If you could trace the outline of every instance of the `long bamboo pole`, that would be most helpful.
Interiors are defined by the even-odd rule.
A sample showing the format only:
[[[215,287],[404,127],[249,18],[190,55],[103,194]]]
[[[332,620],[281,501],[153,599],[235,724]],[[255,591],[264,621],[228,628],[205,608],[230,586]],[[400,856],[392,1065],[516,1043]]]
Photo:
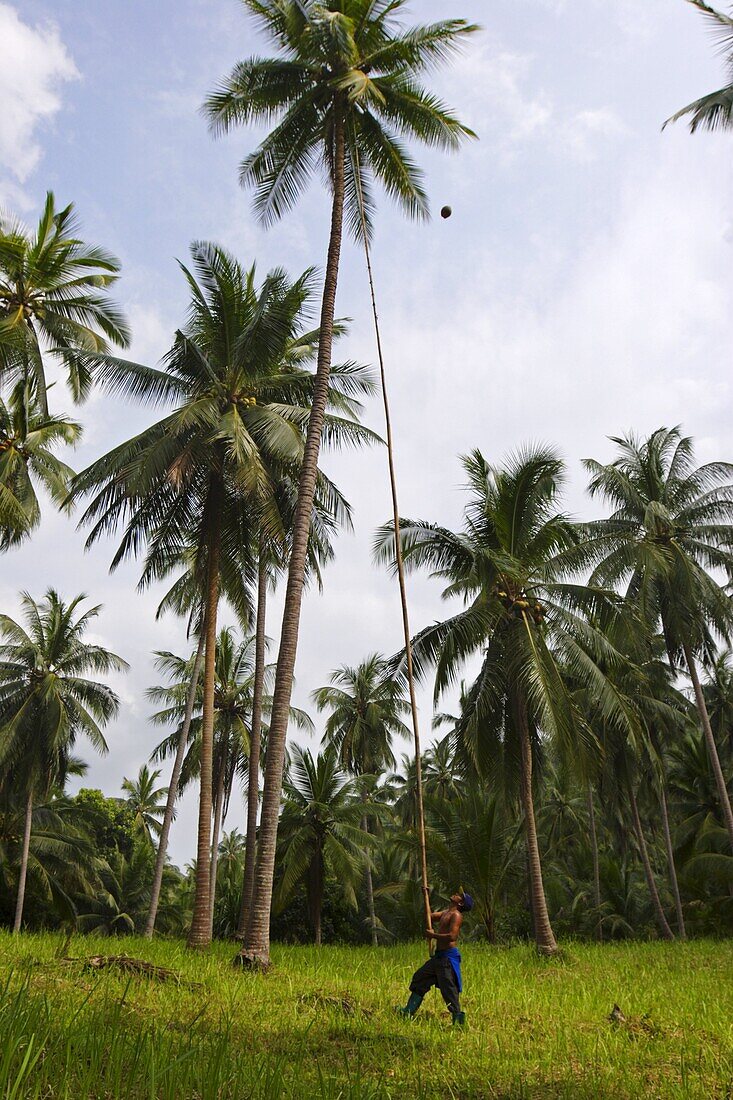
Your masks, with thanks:
[[[432,931],[432,916],[428,878],[421,756],[421,743],[415,685],[409,614],[401,539],[400,517],[394,456],[393,435],[384,359],[365,211],[358,153],[355,149],[357,158],[354,174],[357,183],[362,233],[371,298],[380,373],[382,399],[384,409],[395,540],[395,557],[399,582],[406,661],[406,668],[411,710],[415,752],[416,785],[422,885],[425,909],[426,931]]]

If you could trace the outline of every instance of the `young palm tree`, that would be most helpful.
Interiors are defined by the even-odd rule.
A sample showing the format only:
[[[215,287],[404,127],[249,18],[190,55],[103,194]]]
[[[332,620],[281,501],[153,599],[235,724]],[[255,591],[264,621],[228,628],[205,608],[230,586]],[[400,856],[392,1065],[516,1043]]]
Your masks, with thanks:
[[[343,666],[331,674],[330,685],[312,692],[312,698],[319,711],[330,710],[326,724],[324,742],[336,751],[341,767],[351,776],[380,775],[396,766],[392,745],[394,735],[408,737],[410,731],[399,716],[409,712],[409,705],[398,682],[388,676],[384,658],[373,653],[355,668]],[[371,862],[366,867],[367,900],[372,946],[378,945]],[[360,824],[365,833],[369,833],[369,821],[366,812]],[[362,800],[366,802],[368,793],[364,790]]]
[[[287,729],[287,713],[292,690],[311,512],[331,362],[336,295],[345,215],[357,236],[361,233],[363,203],[367,232],[372,227],[374,208],[373,184],[376,180],[411,216],[422,217],[429,211],[421,175],[400,141],[400,135],[443,149],[454,149],[471,133],[419,82],[426,71],[444,62],[476,27],[457,19],[406,29],[396,21],[407,0],[243,0],[276,49],[275,57],[244,60],[207,100],[204,109],[214,132],[225,132],[238,125],[279,120],[257,149],[242,162],[240,182],[255,189],[255,208],[260,220],[269,225],[293,207],[318,167],[322,167],[332,198],[330,232],[322,301],[317,373],[298,494],[283,618],[258,851],[257,880],[257,913],[245,945],[250,963],[265,966],[269,964],[269,916]]]
[[[283,873],[276,900],[278,905],[284,904],[297,884],[305,877],[309,912],[316,945],[322,946],[321,917],[326,873],[330,870],[344,887],[347,899],[356,906],[355,888],[364,866],[364,850],[370,839],[360,826],[363,810],[357,791],[357,781],[347,777],[340,767],[335,749],[328,748],[314,760],[310,751],[295,745],[292,750],[292,761],[284,787],[285,803],[283,808],[280,844]]]
[[[697,658],[714,659],[713,632],[727,641],[733,636],[733,608],[728,594],[711,573],[718,569],[733,577],[733,465],[717,461],[695,469],[692,439],[682,436],[679,428],[660,428],[643,442],[632,436],[614,439],[620,456],[607,466],[590,459],[584,464],[591,475],[589,493],[610,503],[615,509],[610,517],[587,525],[588,556],[597,562],[592,583],[614,586],[628,582],[628,595],[652,629],[661,626],[672,666],[683,659],[690,677],[716,783],[724,823],[733,852],[733,812],[698,671]]]
[[[25,628],[7,615],[0,615],[0,635],[4,640],[0,648],[0,764],[13,771],[16,784],[24,790],[26,809],[14,928],[17,933],[21,927],[30,845],[34,799],[47,795],[53,786],[62,786],[68,769],[70,752],[78,736],[84,733],[99,753],[107,750],[101,727],[117,713],[120,700],[108,686],[88,678],[87,673],[106,674],[127,668],[125,661],[103,647],[83,641],[85,632],[100,610],[98,606],[76,614],[85,597],[79,596],[66,605],[51,588],[39,603],[23,592],[21,599]]]
[[[519,856],[521,828],[511,824],[504,799],[497,791],[473,781],[460,796],[448,799],[436,798],[429,800],[433,825],[431,840],[431,859],[442,881],[448,883],[462,882],[476,901],[476,915],[482,922],[489,943],[496,943],[496,912],[508,879],[517,873],[523,862]]]
[[[691,116],[690,131],[693,133],[700,127],[710,130],[733,128],[733,18],[718,11],[703,0],[688,0],[710,20],[713,30],[720,42],[720,50],[725,56],[725,64],[730,81],[726,86],[695,101],[676,113],[665,125],[686,116]]]
[[[281,471],[292,481],[303,457],[303,434],[315,377],[297,361],[301,344],[312,345],[302,325],[313,287],[311,271],[291,283],[283,271],[273,271],[257,289],[254,268],[246,273],[232,256],[216,246],[201,244],[192,246],[195,275],[183,268],[192,294],[188,323],[178,334],[163,371],[105,357],[97,360],[98,378],[113,390],[150,400],[171,399],[179,404],[172,413],[102,458],[74,480],[72,497],[96,493],[81,522],[93,523],[89,543],[126,521],[126,530],[112,567],[147,543],[142,585],[179,567],[193,546],[196,554],[191,567],[201,596],[205,629],[204,688],[196,894],[189,946],[201,946],[210,943],[210,873],[215,664],[218,605],[224,570],[241,569],[256,528],[264,528],[275,540],[284,537],[276,490]],[[373,436],[355,422],[359,407],[352,395],[369,391],[371,384],[359,367],[347,363],[333,379],[327,401],[341,416],[331,415],[326,423],[330,441],[359,443]]]
[[[125,777],[122,783],[122,789],[127,796],[125,800],[133,815],[134,826],[140,833],[148,845],[153,846],[153,836],[159,838],[162,826],[160,821],[165,809],[163,798],[168,793],[165,787],[156,787],[156,782],[161,774],[160,770],[151,771],[146,764],[142,764],[136,779],[132,780]]]
[[[107,349],[107,340],[124,348],[129,343],[129,332],[125,318],[110,299],[108,289],[118,278],[119,262],[102,248],[86,245],[78,236],[78,224],[72,203],[60,211],[56,209],[53,193],[49,192],[36,232],[32,234],[13,219],[0,217],[0,373],[21,374],[30,384],[34,400],[43,419],[48,419],[47,384],[45,357],[49,355],[64,362],[68,370],[69,387],[75,400],[82,401],[90,390],[92,379],[85,353],[101,353]]]
[[[81,437],[80,425],[64,417],[43,416],[31,403],[28,386],[20,383],[14,387],[7,403],[0,399],[0,552],[19,544],[40,524],[41,513],[36,486],[42,487],[55,503],[62,504],[66,498],[73,471],[55,456],[54,452],[59,445],[74,445]]]
[[[579,544],[578,528],[556,509],[564,474],[564,465],[553,451],[533,447],[514,456],[503,469],[490,466],[477,450],[463,460],[470,496],[461,533],[421,521],[404,521],[402,543],[406,567],[426,568],[447,584],[445,598],[463,598],[465,609],[421,631],[413,641],[416,674],[423,678],[430,666],[436,666],[435,700],[455,682],[466,659],[480,653],[483,667],[466,694],[456,733],[463,759],[471,760],[479,774],[489,775],[502,759],[508,777],[517,765],[525,826],[531,901],[538,949],[548,955],[558,950],[546,904],[534,808],[533,773],[543,733],[552,736],[565,751],[589,751],[596,739],[573,701],[567,675],[593,688],[604,720],[625,727],[628,720],[625,705],[596,662],[602,657],[610,666],[620,662],[619,653],[587,617],[616,615],[616,603],[607,592],[561,581],[566,569],[562,556]],[[392,525],[379,531],[375,550],[378,561],[392,562]]]

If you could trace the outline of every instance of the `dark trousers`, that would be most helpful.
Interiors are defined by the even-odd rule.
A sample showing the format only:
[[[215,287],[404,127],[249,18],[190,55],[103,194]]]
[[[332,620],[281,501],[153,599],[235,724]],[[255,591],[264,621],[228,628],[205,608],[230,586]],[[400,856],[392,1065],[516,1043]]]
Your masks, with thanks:
[[[410,991],[423,997],[432,986],[437,986],[447,1006],[452,1013],[460,1013],[460,997],[455,972],[448,958],[433,957],[414,973],[410,985]]]

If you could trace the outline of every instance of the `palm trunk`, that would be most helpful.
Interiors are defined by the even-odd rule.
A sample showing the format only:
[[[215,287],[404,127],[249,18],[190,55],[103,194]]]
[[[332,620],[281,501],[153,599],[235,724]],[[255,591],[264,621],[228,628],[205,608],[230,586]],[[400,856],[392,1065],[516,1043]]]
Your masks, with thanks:
[[[224,786],[225,774],[224,761],[222,761],[214,804],[213,825],[213,832],[210,856],[209,889],[209,914],[210,934],[213,938],[213,928],[218,862],[218,850],[222,821],[224,802]]]
[[[640,818],[637,801],[632,782],[629,779],[628,786],[634,828],[645,877],[652,902],[655,918],[663,938],[667,940],[675,940],[674,935],[667,921],[659,896]]]
[[[733,811],[725,779],[722,770],[703,692],[692,652],[686,643],[683,650],[694,690],[697,707],[703,728],[710,761],[714,775],[725,826],[728,832],[730,848],[733,853]]]
[[[205,650],[200,767],[200,791],[198,827],[196,879],[192,921],[187,943],[189,947],[207,946],[211,941],[210,922],[210,882],[209,875],[212,803],[214,703],[217,614],[219,594],[219,562],[221,531],[220,486],[213,476],[209,497],[209,519],[211,526],[207,567],[207,580],[205,626],[206,645]]]
[[[552,955],[557,953],[558,947],[550,922],[545,895],[533,802],[532,779],[532,753],[526,709],[522,700],[517,700],[515,708],[521,745],[521,773],[520,782],[525,824],[530,896],[536,945],[541,954]]]
[[[13,928],[13,933],[18,933],[21,928],[25,894],[32,825],[33,799],[33,791],[29,790],[26,804],[23,839],[16,905]]]
[[[281,801],[283,769],[303,591],[321,437],[328,394],[333,338],[333,327],[343,228],[345,185],[345,131],[343,113],[337,107],[334,121],[333,174],[333,199],[330,238],[321,313],[318,360],[312,408],[309,420],[293,525],[292,542],[270,726],[255,874],[254,904],[242,954],[242,962],[262,968],[269,966],[269,932],[277,833]]]
[[[366,880],[366,889],[370,932],[372,946],[377,948],[378,942],[372,874],[370,854],[367,852],[367,859],[365,876]],[[368,820],[366,814],[362,818],[361,825],[362,829],[365,833],[369,833]]]
[[[685,941],[686,937],[686,931],[678,880],[675,863],[669,818],[668,805],[666,790],[666,778],[663,774],[660,792],[660,804],[662,812],[662,821],[664,838],[667,857],[670,881],[674,899],[679,938]]]
[[[258,565],[258,586],[252,716],[248,771],[247,819],[244,871],[242,893],[242,902],[237,931],[239,938],[244,937],[248,927],[253,904],[257,839],[257,818],[259,803],[260,753],[266,641],[267,564],[266,559],[266,538],[261,532],[259,544]]]
[[[176,755],[169,785],[165,811],[162,823],[151,892],[150,906],[144,933],[145,938],[152,938],[155,926],[169,838],[178,792],[178,788],[186,750],[199,678],[204,655],[205,641],[205,631],[202,627],[186,700],[184,718],[178,741]]]
[[[322,947],[322,911],[324,887],[324,866],[322,849],[318,849],[309,870],[308,889],[308,898],[311,922],[314,935],[314,942],[317,947]]]
[[[599,857],[593,790],[592,785],[588,782],[587,789],[587,798],[593,867],[594,903],[597,914],[596,938],[601,942],[603,941],[603,930],[600,912],[601,904],[600,874]]]

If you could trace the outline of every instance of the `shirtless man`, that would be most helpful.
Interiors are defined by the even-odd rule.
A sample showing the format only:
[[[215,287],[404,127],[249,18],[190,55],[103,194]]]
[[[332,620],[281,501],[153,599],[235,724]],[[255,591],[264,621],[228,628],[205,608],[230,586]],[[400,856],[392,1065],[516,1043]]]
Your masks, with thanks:
[[[462,991],[461,966],[461,955],[456,946],[463,920],[463,913],[473,909],[473,899],[467,893],[459,892],[450,897],[450,908],[430,914],[432,927],[426,930],[427,940],[436,942],[436,953],[414,974],[410,986],[410,997],[406,1006],[398,1011],[407,1018],[413,1017],[420,1006],[425,995],[432,986],[437,985],[452,1016],[453,1024],[464,1025],[465,1014],[460,1007],[460,995]]]

